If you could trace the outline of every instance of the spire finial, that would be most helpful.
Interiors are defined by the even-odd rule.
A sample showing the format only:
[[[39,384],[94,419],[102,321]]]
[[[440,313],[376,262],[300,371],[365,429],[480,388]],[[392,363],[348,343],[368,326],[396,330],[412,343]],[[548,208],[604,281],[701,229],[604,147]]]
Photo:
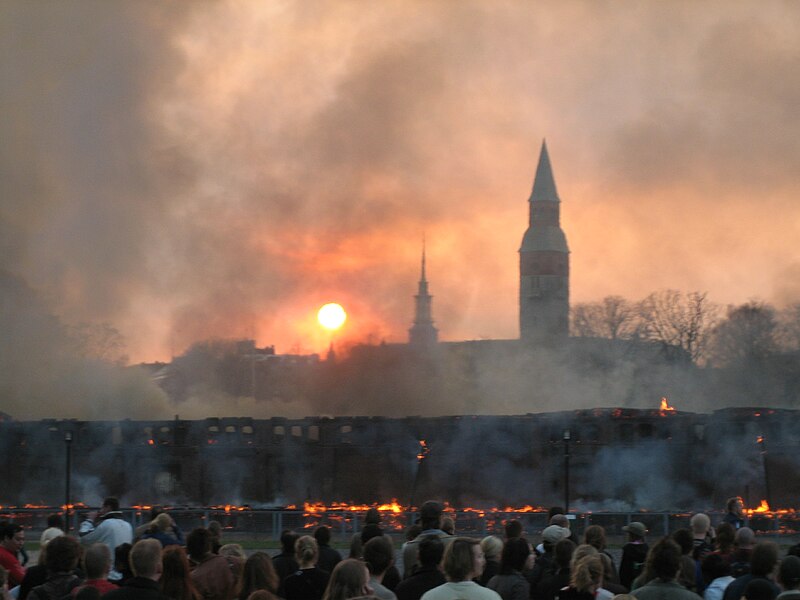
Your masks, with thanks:
[[[546,141],[546,138],[543,138],[540,155],[530,200],[532,202],[539,201],[560,202],[552,172]]]

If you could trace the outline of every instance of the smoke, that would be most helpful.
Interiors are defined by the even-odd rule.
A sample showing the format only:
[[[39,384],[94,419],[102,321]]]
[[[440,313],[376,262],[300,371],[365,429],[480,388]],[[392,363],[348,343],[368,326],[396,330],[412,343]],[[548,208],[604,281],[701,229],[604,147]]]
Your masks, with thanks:
[[[313,321],[314,310],[325,301],[341,301],[352,317],[336,343],[406,339],[422,235],[426,233],[434,314],[444,340],[514,338],[517,334],[517,254],[539,142],[546,135],[563,204],[563,223],[571,245],[573,302],[615,294],[636,298],[661,288],[708,290],[715,302],[740,302],[760,293],[788,303],[799,299],[790,279],[800,254],[784,240],[797,238],[798,130],[793,116],[799,97],[797,7],[786,2],[757,7],[748,2],[678,3],[625,7],[576,2],[535,4],[386,2],[368,7],[361,2],[203,3],[164,5],[89,0],[76,5],[6,2],[0,10],[2,57],[0,179],[0,267],[30,289],[42,311],[67,328],[80,323],[108,323],[121,332],[133,361],[168,359],[201,339],[251,337],[284,351],[322,352],[332,340]],[[27,359],[14,362],[14,378],[39,388],[32,397],[19,385],[5,392],[11,411],[25,418],[90,404],[56,402],[52,382],[63,382],[70,398],[87,394],[86,388],[142,387],[96,365],[73,368],[71,350],[57,359],[58,369],[39,368],[53,339],[20,315],[9,316],[17,325],[8,348],[31,347]],[[563,406],[565,398],[630,397],[627,381],[577,381],[556,400],[559,384],[570,377],[554,364],[553,376],[542,381],[541,407]],[[343,405],[309,402],[299,406],[269,405],[282,413],[341,410]],[[186,406],[192,413],[217,412],[219,401],[196,394]],[[465,409],[491,413],[497,405],[475,391]],[[127,406],[159,411],[152,389]],[[511,399],[523,396],[525,382],[507,382]],[[521,403],[500,399],[501,410],[515,410]],[[362,405],[347,410],[370,412],[378,407]]]

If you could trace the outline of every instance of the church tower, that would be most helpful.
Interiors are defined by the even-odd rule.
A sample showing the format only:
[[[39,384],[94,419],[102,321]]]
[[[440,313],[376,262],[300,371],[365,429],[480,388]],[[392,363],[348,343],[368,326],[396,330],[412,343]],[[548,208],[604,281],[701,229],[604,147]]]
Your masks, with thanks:
[[[557,345],[568,338],[569,301],[569,252],[565,235],[560,226],[560,202],[552,172],[546,142],[543,141],[532,191],[529,201],[529,225],[523,237],[520,253],[520,339],[532,345]]]
[[[421,347],[432,347],[438,342],[438,332],[433,324],[431,308],[432,297],[428,292],[428,283],[426,279],[426,260],[425,247],[423,242],[422,260],[421,263],[421,276],[418,287],[418,294],[414,296],[415,300],[415,316],[413,325],[409,330],[409,342],[412,346]]]

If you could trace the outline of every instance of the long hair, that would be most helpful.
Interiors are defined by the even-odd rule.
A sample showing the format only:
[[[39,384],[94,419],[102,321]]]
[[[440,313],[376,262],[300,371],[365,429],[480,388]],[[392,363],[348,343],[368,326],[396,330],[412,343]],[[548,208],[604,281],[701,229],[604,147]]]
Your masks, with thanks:
[[[246,600],[253,593],[260,590],[265,590],[273,594],[276,592],[279,584],[279,579],[272,562],[271,558],[267,553],[259,551],[252,554],[246,561],[244,565],[241,591],[239,595],[239,600]]]
[[[345,559],[338,563],[331,574],[327,588],[323,596],[323,600],[346,600],[364,595],[366,592],[365,588],[368,580],[367,569],[364,563],[355,559]]]
[[[200,596],[190,576],[190,568],[188,558],[184,549],[179,546],[170,546],[164,549],[162,561],[163,569],[160,579],[160,586],[163,594],[175,600],[200,600]]]
[[[299,538],[295,543],[294,549],[295,551],[295,558],[300,566],[307,564],[311,564],[315,563],[319,555],[318,545],[316,539],[311,536],[306,535]]]
[[[598,586],[602,580],[603,568],[600,558],[596,555],[588,555],[577,561],[571,573],[571,586],[579,592],[592,592],[594,587]]]

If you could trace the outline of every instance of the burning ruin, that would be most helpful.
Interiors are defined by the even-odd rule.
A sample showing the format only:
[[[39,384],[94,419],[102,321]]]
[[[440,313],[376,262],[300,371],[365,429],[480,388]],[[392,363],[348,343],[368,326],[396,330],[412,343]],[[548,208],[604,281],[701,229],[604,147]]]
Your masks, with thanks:
[[[749,506],[757,506],[762,497],[771,508],[796,508],[800,478],[797,459],[800,442],[800,411],[780,409],[722,409],[707,415],[678,411],[664,399],[658,409],[604,408],[511,416],[282,418],[262,419],[238,418],[156,421],[7,420],[0,423],[0,437],[7,460],[2,463],[0,504],[22,506],[27,503],[52,506],[65,505],[65,460],[71,461],[69,503],[97,504],[104,495],[116,495],[128,506],[143,506],[155,503],[188,506],[302,507],[307,513],[356,505],[386,505],[399,512],[433,496],[448,501],[453,508],[475,507],[478,511],[523,510],[563,503],[565,429],[570,431],[569,461],[572,508],[584,512],[647,510],[706,510],[723,505],[726,498],[739,494]]]

